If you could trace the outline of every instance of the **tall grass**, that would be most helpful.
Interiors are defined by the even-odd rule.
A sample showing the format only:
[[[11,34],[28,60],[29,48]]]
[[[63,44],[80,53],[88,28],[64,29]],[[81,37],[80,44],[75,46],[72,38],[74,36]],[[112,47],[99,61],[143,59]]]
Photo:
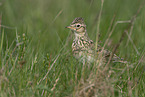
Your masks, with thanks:
[[[145,13],[143,4],[143,0],[137,1],[139,0],[127,0],[104,0],[104,2],[101,16],[98,19],[101,6],[101,0],[71,0],[73,1],[65,0],[49,0],[45,1],[39,0],[5,0],[2,1],[0,1],[1,16],[0,37],[0,96],[2,97],[13,96],[11,97],[19,96],[17,97],[26,96],[42,96],[59,97],[70,96],[77,97],[75,96],[88,97],[96,96],[103,97],[101,96],[110,97],[122,96],[139,97],[145,97],[145,87],[144,66],[145,42],[144,34],[145,28],[145,19],[144,21]],[[120,45],[115,52],[118,55],[129,62],[125,64],[119,63],[112,63],[108,64],[108,68],[104,70],[105,65],[102,65],[98,70],[98,66],[94,65],[88,66],[78,62],[72,55],[71,48],[71,44],[73,40],[73,34],[68,30],[64,28],[64,27],[69,25],[75,17],[83,17],[86,23],[89,37],[95,41],[96,39],[96,32],[99,32],[100,35],[98,43],[103,47],[105,42],[105,49],[112,51],[115,45],[118,44]],[[138,10],[141,5],[142,7],[139,12],[135,18],[133,23],[129,30],[126,29],[130,23],[118,23],[118,21],[127,21],[131,20]],[[119,43],[120,38],[125,30],[125,35],[123,40]],[[99,25],[97,28],[98,22],[100,21]]]

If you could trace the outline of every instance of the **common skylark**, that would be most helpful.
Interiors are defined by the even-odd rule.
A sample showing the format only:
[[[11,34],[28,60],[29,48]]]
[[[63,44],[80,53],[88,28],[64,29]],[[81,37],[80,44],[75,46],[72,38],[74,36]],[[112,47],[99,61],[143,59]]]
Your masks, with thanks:
[[[91,63],[95,61],[96,59],[97,61],[101,59],[104,62],[106,62],[111,54],[111,52],[107,50],[102,50],[102,49],[98,44],[97,49],[97,51],[95,51],[95,46],[92,40],[90,40],[90,38],[88,36],[85,23],[84,22],[83,18],[80,17],[76,18],[75,18],[73,22],[70,25],[70,26],[65,27],[71,29],[75,36],[73,42],[72,46],[72,50],[74,57],[78,59],[82,62],[87,61],[85,62]],[[121,58],[117,57],[114,53],[113,60],[119,59]],[[95,57],[100,55],[100,54],[102,55],[101,58],[100,58]],[[95,55],[96,54],[98,55]]]

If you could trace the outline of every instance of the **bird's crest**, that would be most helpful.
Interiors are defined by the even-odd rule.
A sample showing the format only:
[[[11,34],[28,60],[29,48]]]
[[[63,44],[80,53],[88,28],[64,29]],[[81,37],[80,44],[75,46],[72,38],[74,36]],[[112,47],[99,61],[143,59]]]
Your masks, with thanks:
[[[82,17],[79,17],[75,18],[73,22],[71,24],[79,23],[84,24],[84,21]]]

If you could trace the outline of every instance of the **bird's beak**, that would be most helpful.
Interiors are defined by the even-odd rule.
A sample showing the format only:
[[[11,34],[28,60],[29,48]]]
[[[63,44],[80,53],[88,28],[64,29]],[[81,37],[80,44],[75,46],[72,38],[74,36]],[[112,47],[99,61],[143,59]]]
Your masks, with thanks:
[[[64,28],[70,28],[71,30],[71,26],[67,26]]]
[[[75,30],[75,28],[71,26],[67,26],[64,28],[69,28],[70,29]]]

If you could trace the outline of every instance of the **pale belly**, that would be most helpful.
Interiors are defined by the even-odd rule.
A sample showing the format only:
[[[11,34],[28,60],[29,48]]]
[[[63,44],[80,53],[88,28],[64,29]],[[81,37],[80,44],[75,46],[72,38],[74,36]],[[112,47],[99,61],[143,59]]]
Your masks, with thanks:
[[[84,51],[79,51],[81,52],[77,52],[75,53],[74,51],[74,57],[80,61],[83,62],[91,63],[94,62],[94,55],[92,53],[88,53]]]

